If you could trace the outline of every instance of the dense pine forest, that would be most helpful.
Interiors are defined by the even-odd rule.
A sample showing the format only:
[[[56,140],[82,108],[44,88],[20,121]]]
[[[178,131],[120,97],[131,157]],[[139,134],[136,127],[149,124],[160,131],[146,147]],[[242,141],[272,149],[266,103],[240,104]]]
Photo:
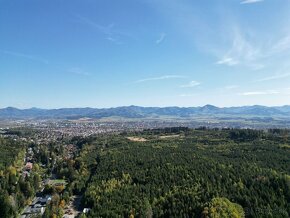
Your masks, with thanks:
[[[8,167],[14,162],[16,156],[18,155],[26,149],[19,143],[12,140],[8,140],[0,138],[0,172],[1,172]]]
[[[1,159],[0,208],[1,217],[17,217],[25,205],[29,205],[39,189],[40,179],[53,176],[66,182],[65,187],[55,187],[51,185],[45,185],[42,194],[52,196],[52,200],[46,207],[44,214],[36,216],[48,218],[53,217],[62,217],[66,206],[73,195],[81,198],[80,208],[88,208],[87,213],[79,214],[81,218],[90,217],[221,217],[290,217],[290,134],[289,130],[274,129],[265,131],[229,129],[210,129],[204,128],[192,129],[178,127],[162,129],[146,130],[140,132],[124,132],[120,134],[105,134],[96,136],[61,139],[57,142],[44,145],[39,145],[0,138]],[[21,172],[25,150],[30,148],[35,152],[33,160],[35,166],[29,177],[23,178]],[[74,145],[75,149],[71,157],[67,158],[66,144]]]
[[[285,130],[270,130],[266,132],[253,130],[210,130],[203,128],[192,130],[185,128],[169,128],[171,129],[149,130],[139,133],[125,133],[113,136],[103,136],[83,142],[80,156],[75,159],[75,179],[71,187],[76,194],[83,194],[83,206],[91,209],[86,217],[246,217],[289,217],[290,213],[290,147],[289,132]]]

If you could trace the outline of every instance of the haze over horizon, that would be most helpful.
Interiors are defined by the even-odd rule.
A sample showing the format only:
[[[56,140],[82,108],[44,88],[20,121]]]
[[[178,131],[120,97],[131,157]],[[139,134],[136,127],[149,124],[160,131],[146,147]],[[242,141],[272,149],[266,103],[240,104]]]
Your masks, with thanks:
[[[180,108],[197,108],[212,107],[216,107],[221,109],[226,108],[234,108],[253,107],[264,107],[273,108],[290,107],[290,105],[276,105],[272,106],[260,105],[250,105],[230,106],[225,106],[225,107],[213,105],[211,104],[205,104],[207,105],[188,106],[178,106],[174,105],[164,106],[150,106],[130,105],[123,105],[112,107],[61,107],[51,108],[33,107],[29,107],[25,108],[9,106],[1,108],[0,109],[0,110],[5,109],[9,109],[9,108],[13,109],[26,110],[38,109],[43,110],[48,110],[71,109],[83,109],[87,108],[96,109],[104,109],[123,108],[121,107],[127,108],[131,107],[150,108],[171,108],[175,107]]]
[[[10,106],[20,108],[66,108],[81,107],[104,108],[128,105],[151,106],[169,106],[192,107],[210,104],[220,107],[252,105],[262,105],[269,106],[290,105],[290,1],[280,0],[234,0],[230,1],[216,0],[195,1],[161,0],[130,0],[118,1],[108,0],[94,1],[90,0],[76,1],[61,0],[40,1],[32,0],[22,1],[0,0],[0,109]]]

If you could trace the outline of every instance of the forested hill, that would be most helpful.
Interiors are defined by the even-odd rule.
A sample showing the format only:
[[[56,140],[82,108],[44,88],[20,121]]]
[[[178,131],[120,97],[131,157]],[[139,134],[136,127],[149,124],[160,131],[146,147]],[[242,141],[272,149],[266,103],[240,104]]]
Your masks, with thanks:
[[[0,109],[0,119],[14,119],[37,118],[57,118],[61,119],[72,118],[80,118],[84,117],[93,118],[118,117],[129,118],[155,118],[170,117],[187,118],[201,115],[228,116],[246,116],[269,117],[290,117],[290,106],[272,107],[261,106],[257,105],[253,106],[233,107],[226,107],[222,108],[211,105],[206,105],[202,107],[150,107],[128,106],[112,108],[105,108],[101,109],[93,108],[72,108],[50,109],[41,109],[37,108],[25,109],[19,109],[11,107]]]

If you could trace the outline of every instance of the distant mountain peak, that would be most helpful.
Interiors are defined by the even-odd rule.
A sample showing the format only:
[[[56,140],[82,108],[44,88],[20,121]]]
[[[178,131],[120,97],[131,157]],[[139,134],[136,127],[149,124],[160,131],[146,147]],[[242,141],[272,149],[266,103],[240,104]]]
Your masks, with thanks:
[[[217,109],[219,108],[215,106],[210,104],[207,104],[202,107],[204,108],[213,109]]]
[[[2,108],[5,110],[11,110],[9,111],[16,110],[21,110],[19,109],[18,108],[9,106],[10,107]]]

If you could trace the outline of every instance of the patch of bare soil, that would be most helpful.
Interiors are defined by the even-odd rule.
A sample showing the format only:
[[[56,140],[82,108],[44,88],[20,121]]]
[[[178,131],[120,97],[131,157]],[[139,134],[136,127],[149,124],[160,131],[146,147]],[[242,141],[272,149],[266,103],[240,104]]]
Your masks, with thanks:
[[[136,142],[146,142],[147,140],[145,138],[139,137],[127,137],[128,140]]]
[[[158,138],[162,139],[175,138],[180,137],[180,135],[167,135],[165,136],[161,136]]]

